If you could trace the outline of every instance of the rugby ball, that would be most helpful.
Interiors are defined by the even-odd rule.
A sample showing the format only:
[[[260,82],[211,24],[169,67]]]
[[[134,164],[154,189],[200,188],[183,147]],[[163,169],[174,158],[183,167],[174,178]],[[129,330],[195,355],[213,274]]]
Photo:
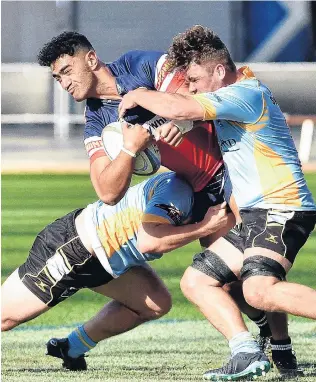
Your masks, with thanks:
[[[160,152],[158,146],[154,143],[152,143],[144,150],[136,154],[135,164],[133,173],[137,175],[151,175],[157,172],[160,167],[161,163],[161,157]],[[123,145],[123,136],[122,131],[121,122],[114,122],[109,124],[103,129],[102,136],[102,140],[105,151],[110,160],[114,160],[119,154]],[[130,128],[133,128],[133,125],[130,125]]]

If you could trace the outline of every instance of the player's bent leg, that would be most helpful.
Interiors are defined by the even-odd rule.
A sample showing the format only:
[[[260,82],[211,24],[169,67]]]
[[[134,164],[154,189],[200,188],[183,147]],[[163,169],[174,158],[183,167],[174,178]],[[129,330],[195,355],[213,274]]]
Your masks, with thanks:
[[[222,288],[225,283],[238,279],[232,269],[237,273],[242,258],[240,254],[234,255],[234,247],[224,239],[220,238],[206,250],[194,256],[193,263],[185,272],[180,283],[181,289],[185,296],[193,303],[197,306],[204,315],[228,340],[238,333],[247,329],[242,319],[240,311],[233,300]]]
[[[181,282],[182,289],[187,298],[197,305],[205,316],[229,341],[229,346],[231,350],[231,359],[223,368],[210,370],[205,373],[204,378],[208,380],[229,380],[250,377],[264,373],[270,369],[270,362],[260,349],[257,343],[247,329],[241,315],[239,308],[231,297],[222,286],[237,280],[242,262],[242,250],[239,249],[239,243],[240,239],[237,231],[231,230],[229,234],[215,242],[209,249],[195,256],[193,262],[192,266],[187,269]],[[243,358],[250,361],[242,362]]]
[[[19,276],[17,269],[9,276],[3,284],[1,290],[1,331],[7,331],[19,325],[24,322],[28,321],[47,311],[50,308],[43,302],[24,285]]]
[[[48,354],[63,359],[63,366],[72,370],[86,370],[87,367],[84,358],[85,353],[95,347],[99,341],[126,332],[147,321],[159,318],[168,312],[171,307],[171,296],[167,289],[161,280],[151,268],[147,264],[141,267],[136,267],[132,268],[119,277],[103,285],[91,288],[96,292],[113,299],[88,322],[74,330],[67,338],[58,339],[54,338],[47,343]]]
[[[192,265],[186,271],[181,281],[181,289],[188,299],[198,306],[201,311],[210,322],[218,330],[229,340],[229,346],[231,350],[231,360],[222,368],[207,371],[204,375],[204,379],[211,380],[227,380],[243,378],[248,376],[259,375],[269,370],[270,366],[269,360],[260,350],[258,345],[252,336],[248,331],[242,318],[241,313],[236,304],[229,294],[222,288],[223,284],[237,279],[236,274],[241,265],[242,254],[231,244],[222,238],[214,243],[209,249],[195,256]],[[242,362],[243,358],[250,361]]]
[[[242,269],[243,289],[246,300],[250,305],[263,310],[285,312],[308,318],[316,319],[316,291],[303,285],[286,282],[285,277],[293,264],[296,256],[314,228],[316,220],[316,211],[287,211],[271,209],[267,210],[261,209],[246,209],[241,211],[244,229],[243,233],[245,238],[245,256]]]
[[[234,298],[242,312],[246,314],[259,327],[259,333],[256,338],[260,348],[268,357],[271,363],[271,366],[275,365],[282,376],[283,375],[303,375],[303,371],[299,369],[295,353],[292,348],[292,344],[288,329],[288,319],[287,314],[278,312],[265,312],[256,309],[246,303],[242,291],[242,283],[239,281],[224,285],[224,289]]]
[[[73,370],[86,370],[87,366],[84,357],[85,353],[95,347],[99,341],[122,333],[132,329],[144,322],[161,317],[169,311],[171,307],[171,297],[166,287],[154,271],[147,264],[141,267],[136,267],[132,268],[119,277],[108,282],[108,283],[90,288],[96,292],[113,299],[113,300],[104,306],[104,308],[85,324],[80,326],[70,333],[68,337],[59,339],[53,338],[47,343],[48,354],[63,359],[63,366],[68,369]]]
[[[313,319],[316,319],[316,291],[306,286],[285,281],[285,276],[290,267],[284,267],[284,258],[271,250],[270,257],[267,256],[268,250],[261,248],[260,253],[264,253],[266,256],[258,255],[258,247],[255,251],[256,255],[252,256],[252,250],[248,248],[247,253],[248,257],[244,260],[244,265],[242,269],[243,289],[244,295],[247,302],[258,309],[273,312],[286,312],[295,315]]]
[[[251,306],[246,302],[242,290],[242,282],[240,280],[224,285],[223,288],[226,292],[230,294],[231,296],[237,304],[242,313],[246,314],[250,320],[254,322],[257,326],[259,330],[259,334],[255,337],[259,345],[260,349],[269,355],[270,351],[270,340],[272,333],[267,317],[266,313]],[[287,323],[286,314],[283,324],[284,329],[287,334]],[[286,334],[284,338],[288,338]],[[282,326],[280,321],[280,327]]]
[[[84,325],[85,330],[93,340],[98,341],[130,330],[142,323],[150,320],[157,319],[168,313],[172,305],[171,296],[165,285],[152,268],[146,264],[141,267],[133,267],[116,279],[105,285],[92,289],[95,291],[113,299],[113,301],[108,304],[93,318]]]

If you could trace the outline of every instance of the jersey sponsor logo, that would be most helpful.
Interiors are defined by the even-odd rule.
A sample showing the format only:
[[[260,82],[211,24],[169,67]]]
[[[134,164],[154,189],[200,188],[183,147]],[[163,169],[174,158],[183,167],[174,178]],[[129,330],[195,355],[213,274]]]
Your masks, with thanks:
[[[163,210],[167,211],[167,216],[171,218],[176,225],[180,225],[181,224],[181,220],[182,214],[180,210],[171,204],[172,205],[162,204],[155,204],[155,207],[161,208]]]
[[[168,121],[168,119],[161,117],[154,117],[153,119],[147,122],[142,126],[145,126],[147,128],[148,125],[149,127],[149,131],[157,129],[159,127]]]
[[[85,147],[89,157],[91,157],[96,151],[100,150],[104,150],[102,139],[99,137],[95,138],[97,139],[91,140],[85,140]]]
[[[239,149],[239,148],[235,139],[231,138],[232,139],[222,140],[220,141],[220,145],[221,151],[225,152],[229,152],[238,151]]]

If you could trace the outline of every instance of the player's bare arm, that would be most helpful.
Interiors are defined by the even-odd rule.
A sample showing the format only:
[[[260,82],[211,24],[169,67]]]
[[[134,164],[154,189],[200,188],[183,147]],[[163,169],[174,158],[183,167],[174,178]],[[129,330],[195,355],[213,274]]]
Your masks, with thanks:
[[[124,145],[123,146],[127,151],[122,150],[116,158],[112,161],[106,156],[104,150],[97,152],[91,157],[90,164],[90,174],[91,180],[99,198],[105,203],[111,205],[115,204],[122,198],[129,187],[133,171],[135,159],[133,156],[128,153],[135,154],[144,149],[150,142],[152,138],[146,129],[139,125],[134,126],[133,129],[128,128],[126,123],[122,126]]]
[[[188,96],[177,94],[164,93],[140,88],[130,92],[123,96],[122,100],[119,106],[119,116],[122,118],[127,110],[133,108],[138,105],[156,114],[166,118],[180,120],[202,120],[204,117],[204,111],[202,107],[192,96]]]
[[[162,224],[151,222],[143,222],[138,233],[138,249],[143,253],[166,253],[183,246],[195,240],[209,235],[221,229],[227,225],[229,215],[226,211],[226,203],[212,207],[210,207],[203,220],[198,223],[181,226],[174,226],[167,223],[166,224]]]

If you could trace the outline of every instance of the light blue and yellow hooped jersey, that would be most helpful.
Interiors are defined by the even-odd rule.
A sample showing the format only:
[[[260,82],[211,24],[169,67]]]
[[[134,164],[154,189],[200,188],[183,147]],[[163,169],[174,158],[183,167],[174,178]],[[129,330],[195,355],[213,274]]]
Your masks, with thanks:
[[[86,220],[86,227],[89,233],[94,251],[104,268],[115,277],[117,277],[133,266],[141,265],[145,262],[160,258],[163,254],[155,254],[141,253],[137,247],[137,233],[142,222],[149,222],[176,225],[180,225],[189,221],[191,216],[193,204],[193,192],[190,186],[183,180],[177,177],[174,172],[166,172],[153,177],[128,189],[125,195],[119,203],[113,206],[106,205],[101,200],[88,206],[88,225]]]
[[[289,128],[281,111],[270,90],[257,79],[248,67],[244,67],[238,70],[244,75],[241,79],[235,83],[211,93],[200,94],[192,96],[204,107],[204,120],[214,120],[221,150],[232,189],[233,194],[239,208],[255,207],[260,208],[273,208],[297,210],[316,210],[312,196],[306,184],[296,149]]]

